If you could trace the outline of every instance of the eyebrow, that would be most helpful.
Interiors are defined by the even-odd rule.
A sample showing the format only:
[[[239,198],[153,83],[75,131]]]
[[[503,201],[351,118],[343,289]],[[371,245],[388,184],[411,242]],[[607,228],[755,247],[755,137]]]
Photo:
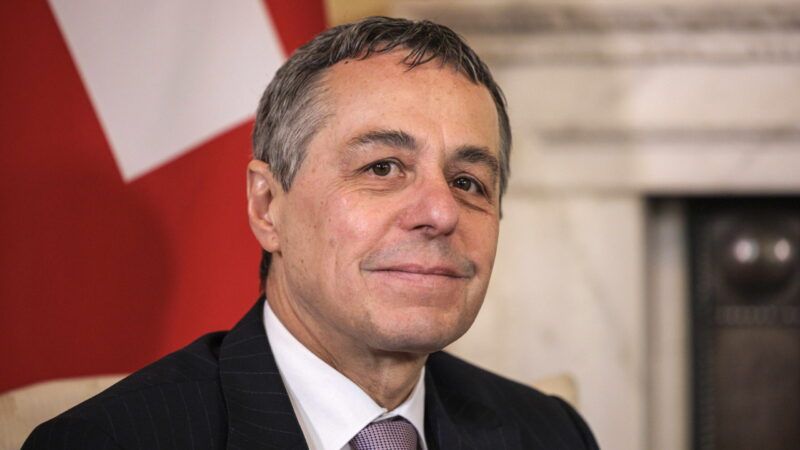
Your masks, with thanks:
[[[417,150],[419,147],[416,139],[406,132],[399,130],[383,129],[381,130],[374,130],[357,136],[351,139],[348,143],[348,147],[361,147],[378,144],[400,149],[413,150]]]
[[[457,148],[451,160],[462,161],[469,163],[485,165],[491,173],[492,179],[494,184],[499,176],[500,166],[498,158],[486,147],[475,146],[471,145],[464,145]]]

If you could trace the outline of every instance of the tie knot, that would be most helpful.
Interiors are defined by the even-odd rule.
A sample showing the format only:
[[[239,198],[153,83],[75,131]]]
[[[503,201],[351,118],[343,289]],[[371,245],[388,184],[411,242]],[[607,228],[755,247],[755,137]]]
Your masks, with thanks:
[[[362,429],[350,442],[351,447],[355,450],[417,450],[417,432],[413,425],[406,420],[398,417],[397,418],[371,423]]]

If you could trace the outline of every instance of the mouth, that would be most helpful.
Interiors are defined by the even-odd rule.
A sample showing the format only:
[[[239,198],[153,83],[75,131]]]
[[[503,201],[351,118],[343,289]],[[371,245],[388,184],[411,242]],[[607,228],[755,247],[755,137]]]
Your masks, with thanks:
[[[383,267],[379,267],[366,270],[369,272],[406,278],[434,278],[457,279],[467,279],[472,276],[464,270],[451,266],[442,265],[432,266],[426,266],[414,264],[401,264]]]

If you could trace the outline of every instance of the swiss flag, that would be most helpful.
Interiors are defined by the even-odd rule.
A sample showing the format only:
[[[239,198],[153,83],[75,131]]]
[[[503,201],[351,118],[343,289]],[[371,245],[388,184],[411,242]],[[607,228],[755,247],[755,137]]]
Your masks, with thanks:
[[[44,379],[91,374],[130,372],[210,331],[230,328],[257,298],[260,249],[246,224],[245,169],[249,159],[252,119],[260,94],[286,55],[326,26],[321,0],[219,2],[214,0],[143,0],[135,2],[96,0],[22,0],[0,2],[0,174],[0,306],[0,337],[4,355],[0,370],[0,391]]]

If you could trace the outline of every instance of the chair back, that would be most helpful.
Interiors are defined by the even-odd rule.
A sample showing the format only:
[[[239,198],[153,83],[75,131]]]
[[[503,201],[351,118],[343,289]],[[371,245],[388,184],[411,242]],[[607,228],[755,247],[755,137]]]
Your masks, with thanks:
[[[531,383],[533,387],[549,395],[554,395],[563,399],[577,410],[579,405],[578,390],[577,385],[573,377],[567,374],[561,374],[555,376],[539,379]]]
[[[59,414],[104,390],[123,378],[126,375],[105,375],[53,380],[39,383],[8,391],[0,395],[0,450],[16,450],[20,448],[27,437],[37,425]]]

